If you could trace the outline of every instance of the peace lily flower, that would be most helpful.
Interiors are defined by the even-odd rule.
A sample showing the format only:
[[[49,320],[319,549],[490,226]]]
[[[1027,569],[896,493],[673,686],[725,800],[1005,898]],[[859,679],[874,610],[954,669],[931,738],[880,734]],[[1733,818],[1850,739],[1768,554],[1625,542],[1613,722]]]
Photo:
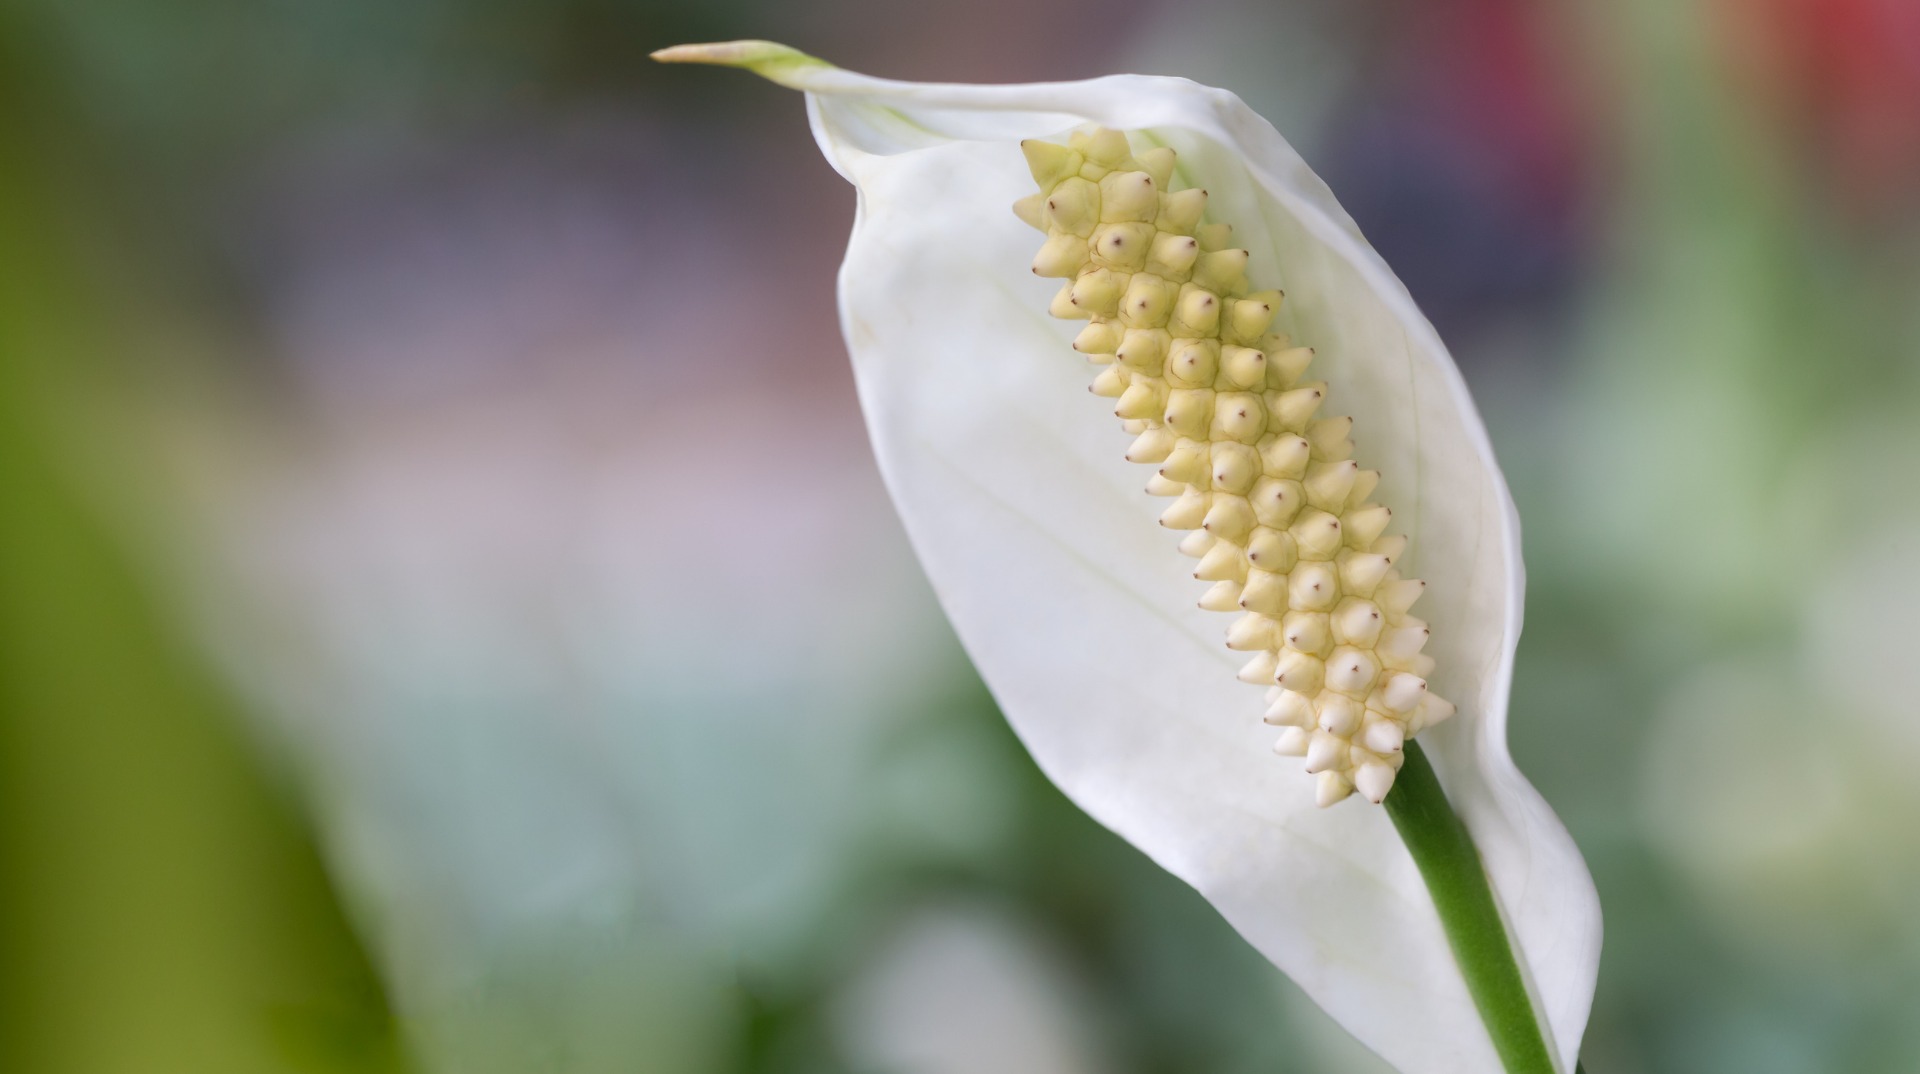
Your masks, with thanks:
[[[805,93],[811,124],[827,160],[859,190],[859,211],[839,280],[841,319],[880,468],[924,567],[971,658],[1041,768],[1080,806],[1200,891],[1239,931],[1359,1039],[1405,1072],[1566,1071],[1574,1069],[1597,974],[1599,903],[1577,847],[1507,754],[1504,722],[1523,594],[1517,516],[1476,409],[1438,335],[1326,188],[1271,126],[1229,93],[1178,79],[1123,75],[1076,83],[996,86],[928,85],[868,78],[765,41],[663,49],[659,60],[737,65]]]

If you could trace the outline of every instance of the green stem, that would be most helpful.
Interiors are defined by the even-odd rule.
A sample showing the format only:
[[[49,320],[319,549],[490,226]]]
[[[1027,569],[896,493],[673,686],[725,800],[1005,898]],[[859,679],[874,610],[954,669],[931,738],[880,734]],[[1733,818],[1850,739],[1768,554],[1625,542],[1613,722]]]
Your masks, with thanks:
[[[1434,771],[1418,744],[1406,742],[1404,764],[1383,804],[1417,865],[1433,900],[1463,978],[1508,1074],[1554,1074],[1555,1067],[1524,983],[1484,869],[1467,829],[1452,809]]]

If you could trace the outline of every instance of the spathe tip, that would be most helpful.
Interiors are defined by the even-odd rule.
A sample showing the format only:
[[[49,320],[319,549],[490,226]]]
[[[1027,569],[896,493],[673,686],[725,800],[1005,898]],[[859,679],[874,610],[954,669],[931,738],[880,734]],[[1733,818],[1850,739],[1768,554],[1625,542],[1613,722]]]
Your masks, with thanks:
[[[660,63],[704,64],[742,68],[782,85],[800,89],[794,74],[803,70],[832,67],[824,61],[786,45],[764,40],[738,40],[726,42],[686,44],[667,47],[651,52],[651,58]]]

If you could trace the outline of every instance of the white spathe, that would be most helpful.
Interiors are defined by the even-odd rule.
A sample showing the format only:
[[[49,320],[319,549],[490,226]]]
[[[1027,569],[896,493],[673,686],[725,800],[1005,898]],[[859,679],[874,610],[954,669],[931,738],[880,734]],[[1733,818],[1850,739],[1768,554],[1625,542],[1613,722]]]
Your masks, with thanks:
[[[1421,738],[1484,858],[1559,1063],[1572,1070],[1589,1012],[1601,943],[1598,898],[1576,845],[1509,756],[1504,725],[1524,587],[1517,516],[1487,436],[1456,365],[1405,289],[1289,143],[1231,93],[1180,79],[1126,75],[1072,83],[990,86],[918,84],[861,77],[764,42],[674,49],[660,58],[739,64],[806,93],[811,126],[828,161],[859,190],[859,210],[839,280],[841,319],[880,468],[936,592],[979,671],[1038,764],[1077,804],[1200,891],[1240,932],[1358,1038],[1408,1074],[1483,1074],[1501,1067],[1458,971],[1425,886],[1384,811],[1363,802],[1317,810],[1311,781],[1272,754],[1260,695],[1235,679],[1240,656],[1222,647],[1220,618],[1195,606],[1203,589],[1158,516],[1105,401],[1086,393],[1090,369],[1067,345],[1078,325],[1045,315],[1057,283],[1030,275],[1032,232],[1008,207],[1033,188],[1018,140],[1055,139],[1086,123],[1126,130],[1178,150],[1177,184],[1207,187],[1210,219],[1232,224],[1256,285],[1288,293],[1277,328],[1319,351],[1313,366],[1338,410],[1354,416],[1358,460],[1384,474],[1378,497],[1413,543],[1407,570],[1431,583],[1420,609],[1432,628],[1436,691],[1458,703],[1459,715]]]

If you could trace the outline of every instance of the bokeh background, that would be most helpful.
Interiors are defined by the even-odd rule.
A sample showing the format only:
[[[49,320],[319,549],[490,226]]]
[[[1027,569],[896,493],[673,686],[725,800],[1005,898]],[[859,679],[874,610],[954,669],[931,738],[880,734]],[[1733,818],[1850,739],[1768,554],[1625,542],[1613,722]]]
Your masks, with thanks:
[[[1184,888],[1065,803],[1022,754],[948,632],[889,512],[863,434],[832,313],[832,278],[854,199],[812,149],[797,97],[734,71],[655,68],[646,52],[679,41],[769,36],[878,75],[976,81],[1051,80],[1127,70],[1186,75],[1240,92],[1302,148],[1443,331],[1479,398],[1523,512],[1531,585],[1513,717],[1514,752],[1585,849],[1608,915],[1605,955],[1585,1060],[1594,1074],[1920,1070],[1920,660],[1920,7],[1902,0],[1156,2],[775,3],[771,0],[9,1],[0,6],[0,1070],[25,1074],[613,1072],[1116,1074],[1381,1070]]]

